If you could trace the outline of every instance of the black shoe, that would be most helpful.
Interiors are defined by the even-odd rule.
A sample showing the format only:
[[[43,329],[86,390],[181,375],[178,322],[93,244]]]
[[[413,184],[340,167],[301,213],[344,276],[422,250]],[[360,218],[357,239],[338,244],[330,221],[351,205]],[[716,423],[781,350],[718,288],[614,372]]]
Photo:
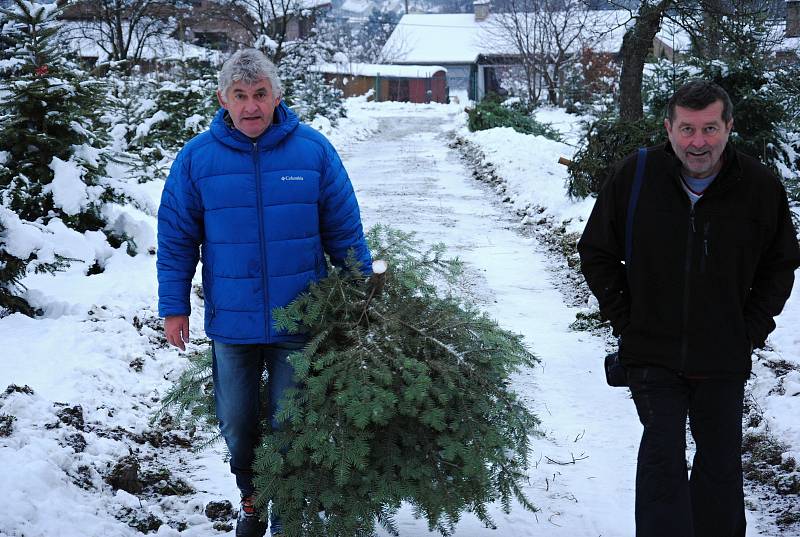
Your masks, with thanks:
[[[239,512],[237,520],[236,532],[235,533],[236,537],[262,537],[266,534],[267,528],[267,522],[260,519],[254,504],[254,497],[251,495],[242,498]]]

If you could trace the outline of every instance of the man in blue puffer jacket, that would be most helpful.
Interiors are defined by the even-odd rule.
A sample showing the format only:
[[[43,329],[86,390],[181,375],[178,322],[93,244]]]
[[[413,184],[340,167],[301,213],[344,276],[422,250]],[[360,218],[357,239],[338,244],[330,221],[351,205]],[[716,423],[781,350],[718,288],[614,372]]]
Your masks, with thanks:
[[[343,266],[350,249],[368,272],[371,263],[354,191],[339,156],[324,135],[303,124],[281,100],[282,87],[274,65],[256,49],[238,51],[222,67],[217,95],[222,108],[216,115],[209,130],[192,139],[177,156],[165,185],[158,215],[158,248],[159,313],[163,317],[167,341],[183,350],[189,337],[190,289],[197,263],[202,253],[202,274],[205,303],[205,330],[212,342],[214,391],[220,428],[231,454],[230,465],[243,498],[236,531],[237,537],[265,535],[267,525],[259,520],[253,505],[253,452],[259,440],[259,384],[265,367],[268,374],[269,400],[265,402],[268,416],[274,416],[284,391],[293,385],[293,370],[286,357],[303,343],[303,338],[276,331],[272,318],[272,309],[286,305],[312,282],[326,276],[325,252],[337,266]],[[269,527],[274,536],[281,532],[279,518],[272,512]]]

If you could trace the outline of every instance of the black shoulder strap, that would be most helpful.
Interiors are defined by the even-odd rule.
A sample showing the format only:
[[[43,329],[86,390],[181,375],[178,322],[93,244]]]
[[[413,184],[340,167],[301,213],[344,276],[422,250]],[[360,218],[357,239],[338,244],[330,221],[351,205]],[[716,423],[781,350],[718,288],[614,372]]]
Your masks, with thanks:
[[[630,267],[632,252],[632,244],[633,224],[634,216],[643,180],[647,155],[647,148],[641,148],[638,150],[636,170],[629,200],[627,215],[625,237],[625,257],[626,267]]]

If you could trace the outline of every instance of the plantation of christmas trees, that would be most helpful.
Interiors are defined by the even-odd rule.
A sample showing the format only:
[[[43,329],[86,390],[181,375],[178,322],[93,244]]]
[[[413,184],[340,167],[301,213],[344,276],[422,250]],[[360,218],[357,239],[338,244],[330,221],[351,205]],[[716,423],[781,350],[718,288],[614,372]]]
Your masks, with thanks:
[[[538,423],[511,388],[511,374],[536,362],[523,345],[520,336],[507,332],[463,298],[464,277],[460,262],[445,257],[442,245],[425,249],[410,235],[377,225],[367,236],[374,259],[385,260],[389,270],[366,279],[352,260],[344,270],[336,268],[285,308],[274,311],[277,326],[291,333],[304,333],[308,339],[306,346],[289,357],[302,387],[287,394],[279,415],[282,430],[269,430],[268,419],[254,465],[259,505],[266,511],[269,500],[282,518],[287,536],[374,536],[376,523],[397,536],[394,517],[402,502],[411,503],[417,515],[426,519],[431,529],[449,536],[463,512],[472,512],[489,527],[494,527],[487,505],[497,501],[507,513],[515,499],[526,509],[535,510],[520,488],[526,477],[529,440]],[[191,365],[164,400],[164,406],[192,422],[215,426],[210,353],[194,355]]]

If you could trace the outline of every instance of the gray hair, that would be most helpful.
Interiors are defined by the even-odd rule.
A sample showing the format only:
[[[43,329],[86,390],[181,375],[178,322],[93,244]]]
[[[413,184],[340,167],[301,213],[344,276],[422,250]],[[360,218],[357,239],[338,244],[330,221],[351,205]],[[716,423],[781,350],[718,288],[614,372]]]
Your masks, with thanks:
[[[275,66],[263,53],[256,49],[244,49],[238,51],[225,61],[219,74],[218,90],[225,97],[227,91],[235,82],[242,81],[246,84],[252,84],[264,79],[268,80],[274,96],[281,96],[283,88]]]

